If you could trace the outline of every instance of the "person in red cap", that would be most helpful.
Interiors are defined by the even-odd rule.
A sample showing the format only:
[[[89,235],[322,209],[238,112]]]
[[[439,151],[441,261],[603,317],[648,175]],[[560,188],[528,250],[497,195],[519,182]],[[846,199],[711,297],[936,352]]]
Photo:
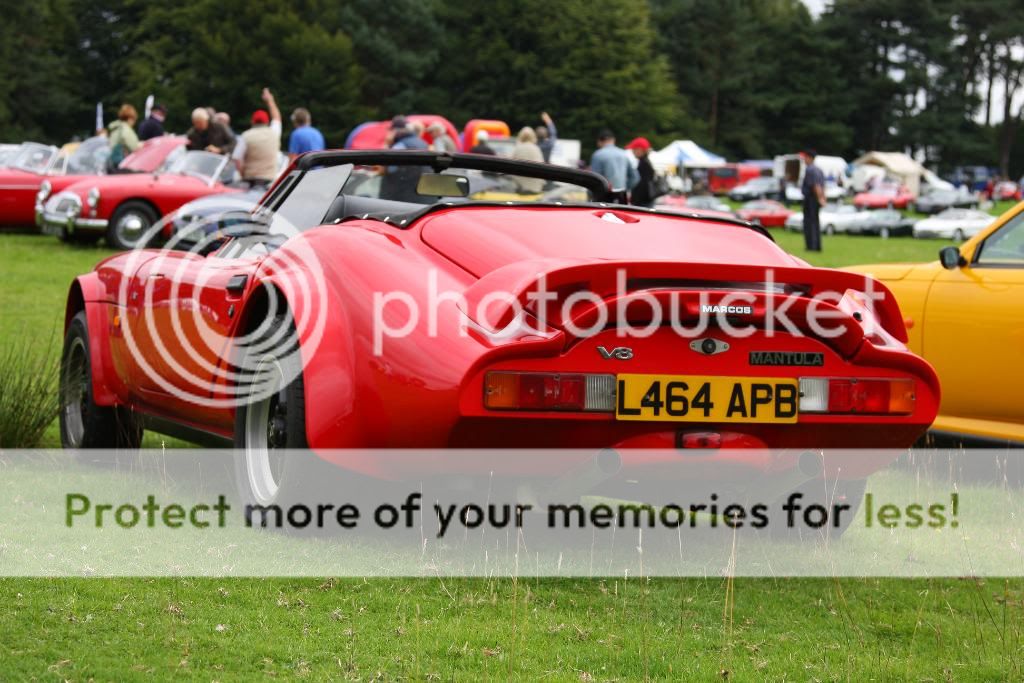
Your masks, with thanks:
[[[655,172],[649,157],[651,146],[650,142],[644,137],[637,137],[628,143],[625,148],[632,151],[638,161],[637,168],[639,176],[639,182],[633,187],[630,198],[630,203],[639,206],[651,207],[656,197]]]
[[[268,89],[264,87],[261,96],[269,111],[261,109],[255,111],[251,118],[251,128],[243,133],[239,138],[233,154],[233,158],[242,178],[252,186],[261,185],[269,185],[278,175],[282,125],[281,115],[273,95]]]

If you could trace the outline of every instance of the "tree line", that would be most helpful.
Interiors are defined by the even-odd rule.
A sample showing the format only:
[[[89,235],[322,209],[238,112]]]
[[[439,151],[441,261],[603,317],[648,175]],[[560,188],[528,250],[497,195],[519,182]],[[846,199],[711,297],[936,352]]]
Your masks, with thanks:
[[[124,100],[140,107],[149,93],[169,107],[169,130],[185,130],[192,107],[207,104],[230,113],[241,123],[259,105],[260,88],[271,86],[284,110],[307,106],[332,147],[343,145],[347,132],[360,122],[405,113],[442,113],[459,125],[471,118],[501,118],[514,127],[536,123],[540,110],[552,112],[563,136],[579,138],[589,147],[597,131],[608,126],[622,138],[644,134],[657,144],[686,137],[732,159],[763,158],[809,146],[850,159],[870,149],[911,151],[943,170],[963,164],[994,165],[1015,176],[1024,170],[1018,133],[1024,100],[1024,0],[835,0],[815,19],[800,0],[496,0],[485,3],[456,0],[184,0],[172,4],[143,0],[40,0],[5,3],[5,20],[0,26],[0,139],[57,142],[91,132],[96,102],[103,102],[107,121]]]

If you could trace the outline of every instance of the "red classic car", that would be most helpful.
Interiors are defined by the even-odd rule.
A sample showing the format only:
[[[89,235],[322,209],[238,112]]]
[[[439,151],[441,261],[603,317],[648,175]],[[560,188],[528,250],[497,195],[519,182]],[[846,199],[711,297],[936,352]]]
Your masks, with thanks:
[[[207,195],[242,191],[229,185],[238,176],[228,157],[203,151],[186,151],[177,155],[160,170],[150,173],[118,174],[84,179],[51,196],[40,209],[37,220],[43,232],[66,240],[91,241],[104,237],[109,246],[122,249],[134,248],[159,219],[190,201]]]
[[[1008,181],[1002,181],[995,185],[992,192],[992,199],[996,201],[1015,200],[1020,201],[1022,197],[1021,187],[1016,182]]]
[[[740,218],[765,227],[782,227],[792,212],[779,202],[772,200],[758,200],[744,203],[737,212]]]
[[[77,183],[89,180],[96,176],[106,174],[105,162],[109,152],[107,138],[97,137],[84,142],[69,159],[66,175],[49,175],[38,185],[35,195],[34,211],[37,224],[41,224],[42,215],[45,204],[50,197]],[[127,156],[118,166],[118,173],[152,173],[162,167],[178,153],[183,153],[187,138],[180,136],[161,136],[144,142],[135,152]],[[84,151],[89,152],[88,158],[95,160],[89,164],[85,159],[76,162],[76,157],[81,157]],[[91,151],[82,149],[91,144]]]
[[[60,160],[59,151],[56,147],[29,142],[21,144],[10,157],[7,168],[0,168],[0,225],[29,226],[33,225],[33,203],[41,181],[52,173],[58,173],[66,160]]]
[[[884,184],[855,195],[854,204],[857,208],[868,209],[877,209],[888,208],[905,209],[915,200],[915,196],[904,185],[888,184]]]
[[[608,182],[592,172],[480,155],[403,151],[309,153],[296,159],[245,222],[217,231],[195,230],[192,248],[143,249],[113,256],[70,284],[60,382],[60,435],[66,448],[137,446],[144,428],[235,446],[237,482],[245,504],[270,505],[294,495],[307,467],[332,465],[387,480],[414,476],[419,463],[399,457],[347,456],[340,448],[576,448],[574,456],[500,460],[508,476],[546,476],[575,466],[581,450],[640,453],[622,457],[620,478],[687,478],[686,447],[713,449],[699,460],[745,468],[761,486],[799,475],[796,461],[715,459],[718,446],[797,448],[910,446],[928,427],[938,411],[939,387],[931,366],[907,350],[904,321],[890,292],[868,276],[811,267],[776,245],[764,230],[734,219],[697,218],[610,203]],[[545,195],[516,195],[523,177],[544,180]],[[777,308],[784,308],[792,328],[765,326]],[[671,459],[651,461],[635,449],[665,448]],[[307,449],[313,453],[284,457],[286,449]],[[491,462],[480,467],[484,491]],[[873,310],[864,304],[867,291],[875,292]]]

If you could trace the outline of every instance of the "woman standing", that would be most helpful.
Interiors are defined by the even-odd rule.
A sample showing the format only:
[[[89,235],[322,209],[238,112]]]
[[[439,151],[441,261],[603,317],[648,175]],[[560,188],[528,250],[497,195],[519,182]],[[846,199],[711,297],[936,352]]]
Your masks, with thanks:
[[[533,128],[526,126],[519,131],[512,155],[512,159],[544,163],[543,153],[537,143],[537,137]],[[519,192],[523,194],[537,194],[542,192],[544,187],[544,180],[540,178],[534,178],[516,177]]]
[[[109,136],[109,143],[111,150],[107,163],[110,170],[116,169],[124,158],[133,152],[139,147],[140,143],[134,127],[138,117],[136,109],[131,104],[123,104],[118,113],[118,119],[108,126]]]

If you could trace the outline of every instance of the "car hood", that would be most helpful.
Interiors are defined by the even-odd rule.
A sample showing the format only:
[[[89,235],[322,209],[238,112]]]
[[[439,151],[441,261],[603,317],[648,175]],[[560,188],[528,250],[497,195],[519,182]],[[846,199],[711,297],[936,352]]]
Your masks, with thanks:
[[[790,267],[803,265],[757,231],[743,225],[715,220],[635,212],[620,208],[464,207],[430,213],[420,221],[422,239],[432,248],[471,273],[479,277],[513,262],[570,256],[582,259],[629,261],[664,261]]]
[[[129,173],[87,177],[81,181],[67,187],[65,191],[74,192],[84,198],[91,188],[97,188],[102,194],[108,191],[115,192],[125,195],[136,193],[152,187],[180,184],[200,186],[205,184],[196,178],[174,173],[155,174],[147,173]]]

